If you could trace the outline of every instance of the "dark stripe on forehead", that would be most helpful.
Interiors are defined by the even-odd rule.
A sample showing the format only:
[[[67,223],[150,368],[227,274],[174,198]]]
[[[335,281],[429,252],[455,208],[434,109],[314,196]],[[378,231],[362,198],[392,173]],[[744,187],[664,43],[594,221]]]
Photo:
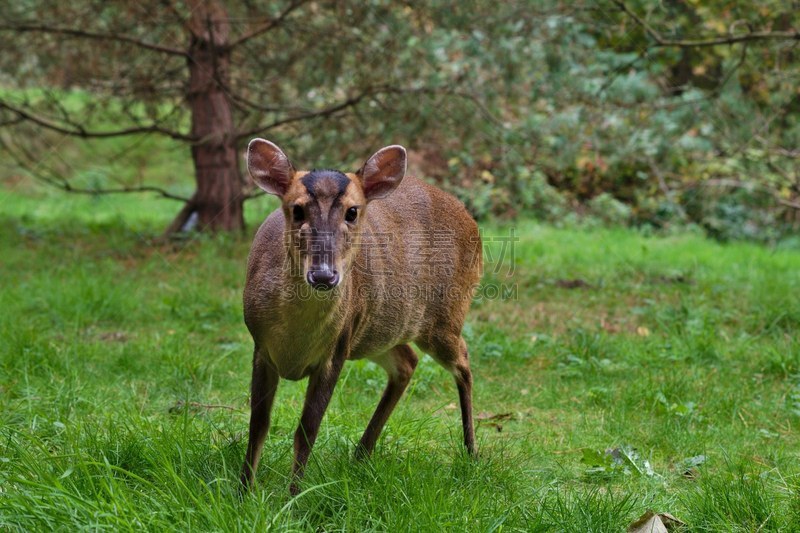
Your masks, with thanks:
[[[301,182],[306,188],[311,196],[315,198],[320,197],[339,197],[344,193],[351,180],[347,176],[340,172],[335,170],[318,170],[314,169],[301,178]]]

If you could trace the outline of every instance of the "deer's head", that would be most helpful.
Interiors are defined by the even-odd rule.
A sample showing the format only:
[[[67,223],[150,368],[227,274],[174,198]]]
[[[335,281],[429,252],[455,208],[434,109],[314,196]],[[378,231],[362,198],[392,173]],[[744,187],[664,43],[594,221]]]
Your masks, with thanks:
[[[345,173],[335,170],[296,171],[283,151],[272,142],[257,138],[249,143],[247,158],[248,169],[257,186],[281,199],[291,260],[294,267],[312,287],[318,290],[330,290],[340,283],[352,265],[359,234],[369,202],[388,196],[400,183],[406,172],[406,151],[402,146],[394,145],[383,148],[370,157],[357,173]]]

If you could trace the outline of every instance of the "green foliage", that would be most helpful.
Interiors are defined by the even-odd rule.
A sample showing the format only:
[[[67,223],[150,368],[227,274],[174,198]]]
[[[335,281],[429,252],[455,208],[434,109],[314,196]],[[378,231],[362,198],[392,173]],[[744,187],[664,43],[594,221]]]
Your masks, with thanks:
[[[636,450],[628,445],[601,451],[586,448],[582,452],[581,462],[590,467],[586,470],[586,476],[593,476],[608,477],[617,474],[644,476],[654,476],[655,472],[653,471],[649,461],[641,458]]]
[[[308,120],[292,120],[262,132],[287,149],[298,166],[332,166],[356,169],[375,147],[395,141],[412,150],[412,169],[458,195],[478,218],[528,216],[558,222],[582,218],[605,224],[632,224],[658,231],[697,226],[719,240],[744,239],[775,242],[798,228],[797,147],[800,143],[797,54],[791,40],[768,40],[694,48],[657,46],[644,29],[613,2],[599,1],[581,5],[549,0],[534,2],[433,2],[411,5],[382,1],[317,3],[300,6],[273,30],[234,49],[230,92],[236,124],[242,129],[319,111],[369,90],[355,105]],[[0,31],[10,53],[0,60],[0,98],[56,121],[68,117],[93,131],[152,121],[176,131],[186,131],[191,123],[180,89],[186,82],[185,58],[139,50],[133,63],[124,43]],[[191,193],[189,150],[170,142],[159,145],[149,138],[71,143],[18,120],[12,112],[0,111],[7,120],[1,149],[17,157],[27,143],[46,153],[55,145],[58,157],[34,158],[36,169],[89,187],[164,183],[186,197]],[[706,39],[751,31],[787,31],[800,25],[798,11],[785,2],[647,2],[631,0],[625,4],[666,39]],[[128,3],[86,1],[58,6],[33,1],[0,9],[0,16],[11,23],[31,17],[44,24],[83,19],[92,30],[126,35],[179,48],[189,45],[185,31],[169,6],[160,2]],[[249,3],[225,2],[234,36],[285,7],[277,3],[264,13]],[[13,165],[0,170],[3,179],[13,179],[21,171]],[[169,172],[160,162],[162,150],[170,150]]]
[[[787,496],[781,480],[772,479],[768,472],[757,473],[734,467],[729,473],[719,477],[702,477],[696,489],[691,494],[686,496],[686,505],[699,519],[694,526],[698,531],[716,531],[722,529],[729,531],[750,531],[757,529],[768,531],[780,531],[790,525],[774,515],[775,504],[787,504]],[[767,488],[771,485],[776,486],[777,490]]]
[[[631,209],[629,206],[621,202],[608,193],[602,193],[588,201],[588,207],[591,214],[607,224],[612,225],[626,225],[630,222],[632,214]]]

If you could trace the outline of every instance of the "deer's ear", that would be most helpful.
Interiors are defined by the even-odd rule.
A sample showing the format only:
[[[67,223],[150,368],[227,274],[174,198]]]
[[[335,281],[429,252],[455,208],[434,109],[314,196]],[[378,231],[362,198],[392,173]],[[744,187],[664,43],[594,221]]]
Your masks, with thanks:
[[[247,154],[247,166],[250,174],[257,185],[269,194],[283,196],[287,191],[294,173],[293,167],[286,155],[278,146],[271,142],[257,137],[249,143]]]
[[[400,183],[405,175],[407,164],[407,156],[406,151],[402,146],[392,145],[383,148],[370,157],[359,172],[363,184],[363,188],[366,199],[370,201],[388,196]]]

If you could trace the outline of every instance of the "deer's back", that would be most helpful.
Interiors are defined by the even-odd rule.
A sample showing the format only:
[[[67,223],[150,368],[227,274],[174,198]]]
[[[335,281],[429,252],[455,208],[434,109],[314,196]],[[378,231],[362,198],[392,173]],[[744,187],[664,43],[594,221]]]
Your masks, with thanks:
[[[410,342],[429,344],[430,337],[443,334],[459,335],[471,300],[472,291],[481,276],[481,247],[477,225],[460,202],[450,195],[411,176],[407,176],[395,192],[384,201],[376,201],[368,206],[368,222],[357,265],[353,273],[357,291],[362,293],[356,323],[354,352],[359,358],[377,354],[399,344]]]

